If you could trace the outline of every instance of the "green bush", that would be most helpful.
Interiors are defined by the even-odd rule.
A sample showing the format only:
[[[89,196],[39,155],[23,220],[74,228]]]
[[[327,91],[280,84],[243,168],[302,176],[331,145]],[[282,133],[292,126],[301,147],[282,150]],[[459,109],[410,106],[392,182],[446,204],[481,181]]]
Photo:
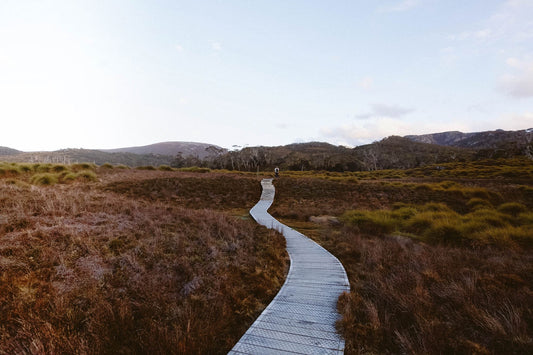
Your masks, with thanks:
[[[86,170],[90,170],[95,171],[97,167],[95,164],[89,163],[77,163],[71,165],[71,170],[77,172]]]
[[[507,214],[516,217],[520,214],[526,212],[528,210],[526,206],[522,204],[514,202],[508,202],[510,203],[505,203],[499,206],[498,209],[499,212]]]
[[[97,174],[90,170],[84,170],[77,173],[76,176],[78,180],[82,180],[87,182],[90,181],[96,181],[97,179]]]
[[[77,178],[77,174],[72,172],[69,172],[65,174],[62,174],[61,179],[64,182],[71,182],[76,180]]]
[[[411,218],[420,212],[415,208],[411,206],[406,206],[404,207],[398,208],[391,211],[391,216],[396,219],[399,220],[407,220]]]
[[[492,227],[505,227],[510,226],[511,218],[507,215],[500,213],[495,210],[483,209],[478,209],[464,216],[468,220],[473,220],[478,221]]]
[[[433,242],[439,242],[447,244],[454,244],[460,242],[464,237],[463,233],[457,225],[451,221],[444,221],[442,220],[435,223],[423,232],[423,237],[427,240]]]
[[[34,164],[34,171],[38,173],[47,173],[51,171],[52,167],[52,165],[50,164]]]
[[[165,165],[160,165],[158,168],[159,170],[164,171],[173,171],[173,168],[169,167],[171,166]]]
[[[358,228],[361,232],[372,234],[386,234],[394,231],[397,224],[388,211],[381,211],[351,211],[344,214],[340,219],[347,223]]]
[[[429,202],[422,206],[421,210],[423,211],[436,212],[453,212],[453,210],[449,207],[446,204],[442,203]]]
[[[456,182],[452,181],[443,181],[439,183],[439,186],[443,188],[444,189],[449,189],[453,187],[458,188],[462,186]]]
[[[61,172],[66,171],[68,170],[66,166],[64,165],[56,164],[58,165],[54,165],[49,169],[53,172],[57,173]]]
[[[17,166],[5,165],[1,166],[0,167],[0,177],[13,177],[19,175],[21,172]]]
[[[179,171],[187,172],[200,173],[207,173],[211,171],[212,170],[208,168],[196,167],[196,166],[194,167],[180,168]]]
[[[492,209],[493,205],[488,201],[484,199],[478,198],[471,198],[466,204],[468,208],[472,211],[480,209]]]
[[[58,181],[58,177],[56,174],[48,173],[41,173],[39,174],[35,174],[31,179],[31,183],[35,185],[53,185],[57,183]]]

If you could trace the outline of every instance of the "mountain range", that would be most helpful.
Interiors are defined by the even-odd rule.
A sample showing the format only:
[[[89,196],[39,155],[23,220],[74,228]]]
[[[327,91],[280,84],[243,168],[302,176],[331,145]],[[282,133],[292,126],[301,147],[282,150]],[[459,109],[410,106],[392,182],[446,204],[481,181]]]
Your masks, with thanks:
[[[219,154],[227,151],[227,150],[218,146],[204,143],[190,142],[164,142],[143,146],[110,149],[103,149],[100,151],[111,153],[119,153],[148,154],[173,156],[180,155],[184,157],[196,157],[200,159],[205,159],[215,154]]]
[[[216,145],[192,142],[165,142],[142,146],[100,150],[88,149],[66,149],[50,152],[22,152],[13,148],[0,147],[0,161],[17,162],[60,163],[91,162],[100,165],[106,163],[134,166],[158,165],[170,165],[175,167],[198,166],[220,169],[243,170],[247,171],[270,170],[277,166],[283,169],[298,170],[316,170],[351,171],[417,167],[422,165],[490,158],[525,156],[533,159],[533,129],[513,131],[500,130],[470,133],[454,131],[421,135],[391,136],[374,143],[351,148],[319,142],[302,143],[273,147],[249,147],[236,151],[229,151]]]
[[[456,131],[419,135],[409,135],[404,137],[416,142],[457,147],[479,149],[497,149],[503,146],[506,146],[511,143],[526,144],[533,138],[533,128],[524,130],[512,131],[497,130],[472,133],[465,133]]]

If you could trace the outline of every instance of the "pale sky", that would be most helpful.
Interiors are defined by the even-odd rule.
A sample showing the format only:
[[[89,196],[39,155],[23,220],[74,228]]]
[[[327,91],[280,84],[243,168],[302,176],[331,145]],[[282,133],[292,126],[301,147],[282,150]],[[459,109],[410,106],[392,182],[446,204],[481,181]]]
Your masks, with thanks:
[[[165,141],[193,141],[215,144],[228,148],[234,145],[279,145],[297,142],[318,141],[355,146],[393,135],[421,134],[453,130],[468,132],[498,129],[515,130],[533,127],[533,0],[195,0],[188,1],[170,0],[0,0],[0,145],[27,151],[69,148],[111,148],[142,145]]]

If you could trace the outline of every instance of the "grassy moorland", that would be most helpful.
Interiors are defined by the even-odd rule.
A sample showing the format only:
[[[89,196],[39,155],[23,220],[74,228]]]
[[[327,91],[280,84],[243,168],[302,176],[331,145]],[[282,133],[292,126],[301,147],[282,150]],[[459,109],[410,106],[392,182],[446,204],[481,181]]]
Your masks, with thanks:
[[[98,168],[90,164],[65,165],[39,164],[0,164],[0,354],[39,353],[121,354],[129,353],[184,354],[227,353],[281,286],[287,267],[284,239],[278,234],[257,225],[248,218],[246,211],[259,198],[260,188],[257,178],[215,173],[204,174],[147,169],[137,170],[107,165]]]
[[[347,341],[346,354],[438,354],[443,353],[466,354],[528,354],[533,352],[533,211],[533,165],[531,161],[514,159],[471,163],[447,164],[444,168],[438,167],[354,173],[320,173],[290,172],[275,182],[277,193],[271,213],[286,223],[299,229],[319,242],[340,259],[348,272],[352,292],[341,297],[338,307],[343,316],[339,326]]]
[[[218,172],[203,168],[173,169],[167,166],[132,169],[121,166],[26,164],[0,164],[0,353],[226,353],[281,286],[287,263],[282,237],[251,222],[246,212],[260,197],[259,177],[253,174]],[[351,293],[341,296],[338,307],[344,318],[338,325],[346,340],[347,354],[496,354],[525,354],[533,351],[533,164],[527,159],[497,160],[442,164],[411,169],[345,173],[325,172],[284,172],[275,183],[277,191],[271,214],[320,242],[343,262],[351,282]]]

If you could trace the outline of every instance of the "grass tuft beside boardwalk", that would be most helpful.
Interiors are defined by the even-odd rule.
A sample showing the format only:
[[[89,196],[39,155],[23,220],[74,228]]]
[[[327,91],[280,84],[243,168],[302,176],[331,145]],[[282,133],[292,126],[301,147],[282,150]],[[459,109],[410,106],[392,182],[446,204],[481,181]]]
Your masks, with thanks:
[[[202,184],[179,172],[94,168],[89,165],[79,165],[56,169],[30,169],[0,179],[0,353],[78,353],[101,354],[134,353],[186,354],[227,353],[281,287],[288,264],[283,237],[256,224],[229,202],[230,195],[252,196],[257,190],[248,189],[255,181],[225,185],[217,174],[203,174]],[[43,175],[70,173],[78,179],[75,184],[58,181],[43,184]],[[116,186],[128,186],[127,192]],[[247,203],[242,198],[240,208]]]
[[[500,165],[493,161],[470,163],[447,164],[444,169],[425,168],[355,173],[331,173],[287,172],[275,183],[278,196],[270,212],[288,225],[313,238],[341,260],[347,271],[352,293],[341,296],[337,307],[344,317],[338,325],[346,340],[346,354],[442,354],[528,354],[533,352],[533,218],[531,212],[533,208],[533,164],[526,160],[502,160]]]

